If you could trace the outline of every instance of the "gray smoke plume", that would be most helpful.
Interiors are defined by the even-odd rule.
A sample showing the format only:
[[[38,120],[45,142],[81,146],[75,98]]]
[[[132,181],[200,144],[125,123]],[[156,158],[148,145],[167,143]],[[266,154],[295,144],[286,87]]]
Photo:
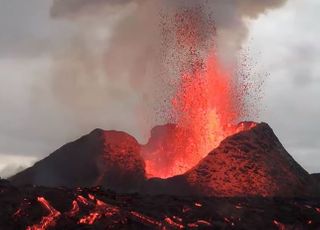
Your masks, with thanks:
[[[75,118],[79,119],[79,124],[94,114],[104,112],[115,118],[114,123],[124,124],[121,119],[135,123],[141,128],[143,134],[147,133],[154,122],[166,122],[160,119],[153,120],[154,117],[161,118],[162,108],[166,102],[166,96],[175,88],[174,84],[170,86],[171,79],[177,78],[177,69],[181,68],[181,63],[185,64],[186,54],[183,50],[177,50],[172,42],[176,37],[175,31],[177,27],[177,14],[191,20],[195,17],[198,24],[197,33],[203,35],[198,51],[200,56],[204,52],[210,52],[210,40],[215,34],[215,43],[219,55],[225,63],[232,63],[236,60],[237,54],[248,35],[247,21],[254,19],[268,10],[281,6],[286,0],[244,0],[238,1],[228,0],[87,0],[54,0],[51,10],[51,17],[57,20],[63,20],[71,24],[74,31],[71,37],[61,48],[53,51],[54,63],[52,69],[52,88],[54,93],[67,110],[75,114]]]

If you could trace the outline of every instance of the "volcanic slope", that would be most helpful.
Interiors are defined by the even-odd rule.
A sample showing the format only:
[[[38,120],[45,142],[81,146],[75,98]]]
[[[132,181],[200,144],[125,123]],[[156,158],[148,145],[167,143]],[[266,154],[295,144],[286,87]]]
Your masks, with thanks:
[[[17,174],[9,179],[13,184],[18,185],[30,184],[53,187],[61,186],[72,187],[89,187],[98,185],[102,185],[107,188],[117,191],[135,192],[139,186],[145,179],[144,162],[140,155],[140,146],[136,140],[131,136],[123,132],[113,131],[105,131],[97,129],[75,141],[65,145],[31,167]]]
[[[298,196],[307,196],[314,193],[315,186],[311,177],[290,155],[282,145],[270,127],[265,123],[260,123],[249,130],[230,136],[221,142],[220,146],[209,153],[209,155],[199,162],[199,164],[182,176],[187,183],[191,186],[194,193],[199,194],[213,196],[283,196],[287,197]]]

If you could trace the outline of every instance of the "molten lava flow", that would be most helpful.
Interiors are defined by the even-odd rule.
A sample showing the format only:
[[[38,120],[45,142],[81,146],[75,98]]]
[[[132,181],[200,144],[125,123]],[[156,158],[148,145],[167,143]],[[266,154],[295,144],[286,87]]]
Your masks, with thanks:
[[[221,141],[228,136],[238,132],[252,128],[256,123],[242,123],[238,126],[234,125],[240,119],[239,102],[237,99],[237,93],[230,74],[222,68],[215,56],[211,56],[204,65],[200,65],[188,73],[182,75],[178,89],[172,100],[172,115],[175,119],[176,127],[162,136],[165,141],[160,141],[156,148],[153,149],[154,153],[148,155],[153,157],[145,157],[147,175],[150,177],[156,177],[165,178],[181,174],[189,170],[194,166],[213,149],[218,146]]]
[[[131,211],[130,214],[135,218],[139,220],[147,225],[156,226],[161,227],[163,225],[160,222],[150,217],[144,215],[135,211]]]
[[[77,198],[78,201],[84,205],[88,205],[89,204],[87,199],[80,195],[78,195]]]
[[[79,207],[78,203],[75,199],[72,203],[72,206],[70,211],[65,214],[70,217],[74,217],[79,211],[80,210]]]
[[[109,217],[119,213],[119,208],[105,203],[94,196],[90,193],[88,196],[91,201],[95,202],[93,205],[94,205],[93,211],[91,212],[87,215],[82,217],[78,222],[78,224],[82,224],[91,225],[95,223],[98,220],[104,217]],[[86,206],[90,204],[89,203],[88,199],[87,199],[82,196],[78,196],[78,201],[79,201]]]
[[[95,221],[101,217],[101,214],[96,212],[93,212],[88,215],[80,219],[78,223],[81,224],[85,224],[92,225]]]
[[[39,224],[27,227],[27,230],[44,230],[50,227],[51,227],[55,226],[56,220],[60,217],[61,213],[53,208],[46,199],[42,197],[38,197],[37,199],[45,209],[49,211],[49,215],[42,218]]]
[[[183,229],[184,227],[183,225],[176,222],[169,217],[166,217],[164,220],[168,225],[176,229]]]
[[[211,226],[212,224],[210,222],[203,220],[199,220],[195,223],[202,225]]]

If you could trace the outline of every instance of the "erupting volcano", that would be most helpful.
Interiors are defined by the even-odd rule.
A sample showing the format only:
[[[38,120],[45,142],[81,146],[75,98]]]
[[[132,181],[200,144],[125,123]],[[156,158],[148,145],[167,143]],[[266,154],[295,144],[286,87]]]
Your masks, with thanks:
[[[155,178],[148,179],[145,173],[143,159],[140,155],[144,148],[151,149],[158,145],[162,132],[168,138],[159,144],[170,143],[170,135],[176,135],[177,125],[159,126],[153,129],[149,144],[140,146],[134,138],[123,132],[96,130],[78,140],[66,145],[30,168],[10,178],[10,182],[0,181],[0,204],[3,208],[0,212],[0,228],[7,229],[86,229],[91,227],[98,229],[128,228],[133,229],[149,228],[157,229],[210,228],[224,228],[255,229],[256,227],[272,229],[284,229],[291,226],[300,229],[317,229],[320,225],[320,187],[316,177],[309,174],[287,153],[269,126],[264,123],[259,124],[248,122],[239,124],[236,133],[223,140],[220,145],[184,174],[165,179]],[[104,190],[108,188],[116,192]],[[103,187],[97,186],[99,182]],[[32,184],[31,187],[24,184]]]
[[[255,119],[248,109],[247,100],[255,100],[247,97],[251,89],[218,55],[215,42],[216,30],[210,15],[204,15],[203,8],[181,9],[166,18],[162,25],[163,35],[166,39],[164,60],[168,62],[166,76],[165,86],[174,88],[170,93],[163,92],[165,100],[163,124],[152,128],[148,142],[142,145],[130,134],[120,131],[96,129],[79,139],[65,145],[37,163],[9,178],[8,181],[0,180],[0,207],[6,207],[0,213],[0,229],[13,229],[44,230],[52,228],[63,229],[149,229],[189,229],[193,228],[242,229],[266,228],[271,229],[302,229],[311,227],[320,228],[320,193],[319,176],[309,174],[291,157],[267,123],[243,121],[249,117]]]
[[[33,166],[10,178],[13,184],[20,185],[28,183],[47,186],[88,187],[101,185],[118,192],[129,192],[203,195],[226,196],[245,196],[249,195],[266,196],[287,196],[314,194],[313,183],[308,174],[290,157],[268,125],[251,122],[240,122],[245,117],[251,117],[246,106],[248,91],[253,90],[254,85],[250,88],[245,80],[240,78],[233,70],[221,61],[216,49],[216,29],[211,15],[205,13],[203,8],[192,7],[188,9],[182,9],[169,13],[162,21],[162,36],[166,43],[164,60],[169,63],[167,74],[173,73],[174,78],[166,77],[166,87],[173,84],[175,89],[165,97],[169,108],[165,113],[167,125],[158,126],[152,129],[148,144],[142,145],[132,136],[126,133],[117,131],[106,131],[98,129],[76,141],[66,145]],[[283,178],[287,178],[286,188],[282,183]],[[286,191],[291,186],[292,192]]]
[[[147,177],[155,177],[166,178],[182,174],[193,167],[213,149],[226,137],[241,131],[241,127],[237,126],[244,116],[249,117],[246,110],[246,89],[246,82],[242,81],[235,76],[234,71],[226,68],[224,64],[220,61],[215,48],[215,36],[216,30],[210,15],[203,17],[203,9],[185,9],[173,14],[173,25],[164,28],[166,40],[172,39],[171,45],[175,53],[169,60],[175,64],[169,66],[177,70],[178,79],[172,80],[176,87],[175,92],[166,100],[170,103],[168,112],[169,121],[175,125],[162,132],[154,130],[157,134],[152,136],[148,144],[141,152],[145,160]]]

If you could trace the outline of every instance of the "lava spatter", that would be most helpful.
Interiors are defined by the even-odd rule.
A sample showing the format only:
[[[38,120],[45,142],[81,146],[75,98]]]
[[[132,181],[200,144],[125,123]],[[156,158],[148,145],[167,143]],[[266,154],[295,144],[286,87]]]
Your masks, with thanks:
[[[233,85],[231,76],[228,71],[224,70],[215,56],[208,58],[206,65],[182,76],[181,81],[176,93],[172,99],[172,116],[175,117],[175,125],[168,126],[162,133],[156,137],[160,140],[153,140],[151,135],[150,145],[143,149],[143,154],[146,164],[146,172],[148,177],[155,177],[166,178],[184,173],[193,167],[221,142],[225,138],[236,133],[253,128],[256,124],[253,122],[243,122],[236,126],[240,119],[241,109],[238,104],[239,101],[235,99],[236,91]],[[153,148],[149,146],[155,145]]]

